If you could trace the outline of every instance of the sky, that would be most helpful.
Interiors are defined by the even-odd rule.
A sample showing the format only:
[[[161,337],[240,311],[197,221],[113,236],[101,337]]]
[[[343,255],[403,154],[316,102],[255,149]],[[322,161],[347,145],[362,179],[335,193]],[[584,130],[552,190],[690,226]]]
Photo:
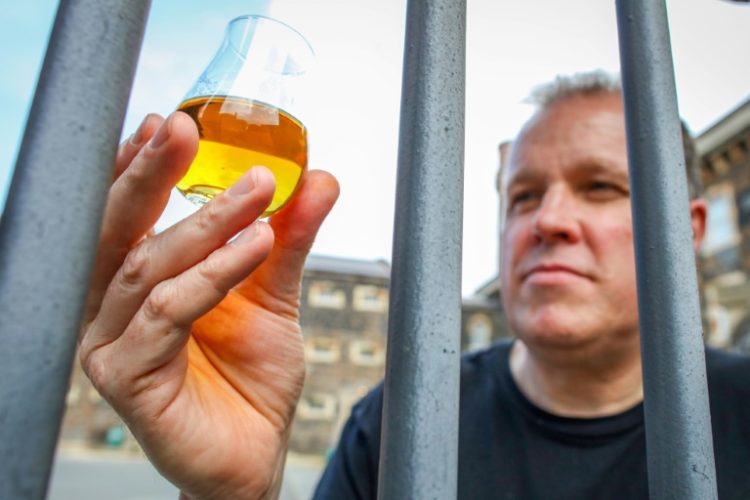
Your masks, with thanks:
[[[391,258],[406,0],[322,0],[223,0],[219,2],[192,0],[153,0],[139,63],[122,134],[130,135],[148,111],[166,115],[173,111],[219,47],[227,21],[241,14],[267,14],[286,22],[305,35],[316,52],[316,65],[306,84],[308,112],[304,119],[310,134],[310,167],[328,170],[340,180],[342,196],[318,235],[313,253],[371,260]],[[466,296],[497,274],[497,196],[493,186],[498,164],[497,145],[511,138],[534,110],[523,101],[534,86],[558,75],[599,68],[609,71],[619,71],[615,1],[581,0],[530,2],[523,0],[467,0],[467,53],[463,291]],[[718,0],[671,0],[667,2],[680,113],[694,132],[699,134],[750,96],[750,65],[746,56],[750,41],[750,6]],[[58,2],[50,0],[35,0],[4,5],[0,35],[0,60],[4,70],[0,82],[0,201],[4,199]],[[167,227],[192,208],[176,194],[159,226]]]

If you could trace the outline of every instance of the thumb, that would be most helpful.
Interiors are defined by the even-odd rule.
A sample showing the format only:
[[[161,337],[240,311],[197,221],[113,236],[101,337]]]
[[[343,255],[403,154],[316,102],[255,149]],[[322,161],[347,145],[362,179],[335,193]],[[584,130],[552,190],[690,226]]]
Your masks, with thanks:
[[[272,311],[296,318],[297,314],[299,290],[304,263],[322,223],[334,205],[339,195],[339,184],[331,174],[321,170],[307,171],[296,194],[284,208],[271,218],[270,224],[274,231],[275,239],[273,248],[269,256],[261,266],[244,282],[236,289],[242,294],[250,297]]]

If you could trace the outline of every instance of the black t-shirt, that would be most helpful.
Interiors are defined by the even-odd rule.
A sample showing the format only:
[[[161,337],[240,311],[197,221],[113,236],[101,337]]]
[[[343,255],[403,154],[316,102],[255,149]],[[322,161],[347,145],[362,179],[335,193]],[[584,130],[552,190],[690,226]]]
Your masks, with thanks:
[[[642,404],[615,416],[588,419],[560,417],[539,409],[520,392],[510,373],[509,360],[510,342],[502,342],[484,351],[467,355],[462,359],[459,435],[458,497],[463,500],[506,499],[535,500],[648,499],[644,425]],[[706,356],[719,496],[720,500],[750,500],[750,359],[709,349]],[[382,386],[378,386],[354,407],[344,429],[337,449],[327,467],[315,493],[315,499],[376,499],[382,399]]]

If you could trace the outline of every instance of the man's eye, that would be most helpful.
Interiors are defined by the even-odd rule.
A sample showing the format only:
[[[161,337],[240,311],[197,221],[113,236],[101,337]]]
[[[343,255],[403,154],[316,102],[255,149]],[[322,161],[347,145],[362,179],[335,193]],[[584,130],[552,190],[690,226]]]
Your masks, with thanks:
[[[606,198],[621,195],[627,195],[628,191],[617,184],[606,181],[593,181],[586,186],[586,192],[597,198]]]
[[[513,194],[510,199],[510,207],[516,209],[527,206],[535,201],[537,198],[536,194],[532,191],[520,191]]]
[[[599,191],[614,190],[618,187],[608,182],[600,181],[595,181],[590,184],[589,189],[593,191]]]

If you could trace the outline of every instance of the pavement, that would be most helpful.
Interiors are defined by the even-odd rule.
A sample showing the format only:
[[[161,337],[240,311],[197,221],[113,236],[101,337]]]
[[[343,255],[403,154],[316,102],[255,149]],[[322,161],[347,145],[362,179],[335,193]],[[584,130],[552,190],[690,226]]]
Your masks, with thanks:
[[[146,459],[140,456],[129,456],[114,451],[68,448],[61,448],[55,458],[47,500],[177,500],[179,492],[175,487],[160,475]],[[309,500],[324,465],[323,459],[319,457],[290,454],[288,458],[281,492],[280,500]]]

